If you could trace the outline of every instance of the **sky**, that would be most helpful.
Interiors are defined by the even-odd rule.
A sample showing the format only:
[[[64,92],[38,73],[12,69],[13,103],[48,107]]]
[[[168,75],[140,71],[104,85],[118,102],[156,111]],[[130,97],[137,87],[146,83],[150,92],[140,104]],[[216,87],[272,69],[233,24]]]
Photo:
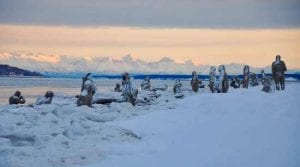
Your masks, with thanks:
[[[187,0],[183,1],[173,0],[91,0],[0,0],[0,51],[7,51],[36,52],[48,54],[66,55],[76,57],[99,56],[108,56],[114,58],[120,58],[127,54],[131,54],[133,58],[149,61],[155,61],[167,56],[178,62],[189,60],[196,64],[215,64],[241,63],[259,67],[269,65],[274,59],[276,55],[280,54],[290,68],[300,68],[300,18],[300,0],[212,0],[208,1],[202,0]]]

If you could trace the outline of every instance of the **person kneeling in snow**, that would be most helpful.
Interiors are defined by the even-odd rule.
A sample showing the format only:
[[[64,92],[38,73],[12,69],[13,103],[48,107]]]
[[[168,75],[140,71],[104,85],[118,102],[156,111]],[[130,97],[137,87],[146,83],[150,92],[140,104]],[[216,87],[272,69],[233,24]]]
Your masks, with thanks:
[[[90,80],[89,75],[92,73],[88,73],[85,77],[82,78],[82,82],[81,91],[80,95],[78,96],[77,103],[78,106],[85,105],[91,107],[93,98],[94,93],[95,95],[96,90],[96,86],[95,82],[91,79]]]
[[[133,105],[137,104],[136,103],[137,96],[138,94],[138,90],[134,83],[133,79],[130,77],[129,73],[125,72],[126,73],[122,74],[122,96],[124,97],[124,101],[131,103]]]
[[[262,84],[263,86],[262,91],[266,92],[267,93],[272,93],[274,90],[272,85],[272,81],[271,78],[267,77],[263,80]]]
[[[144,90],[148,90],[149,91],[151,87],[150,78],[149,77],[145,77],[144,81],[142,81],[141,85],[141,89]]]
[[[191,83],[192,89],[194,92],[198,92],[200,81],[196,72],[197,71],[193,71],[192,74],[192,78]]]
[[[121,87],[119,83],[116,83],[115,89],[114,87],[115,92],[122,92]]]
[[[9,99],[9,103],[10,105],[15,104],[24,104],[25,103],[25,99],[22,95],[21,97],[21,92],[20,91],[16,91],[13,96],[12,95]]]
[[[217,85],[218,85],[217,89],[218,93],[227,93],[229,88],[229,82],[228,84],[227,74],[225,68],[225,66],[224,65],[220,65],[218,69],[219,73]]]
[[[51,104],[54,94],[52,91],[47,91],[45,94],[45,96],[41,98],[38,98],[36,102],[36,105],[49,104]]]

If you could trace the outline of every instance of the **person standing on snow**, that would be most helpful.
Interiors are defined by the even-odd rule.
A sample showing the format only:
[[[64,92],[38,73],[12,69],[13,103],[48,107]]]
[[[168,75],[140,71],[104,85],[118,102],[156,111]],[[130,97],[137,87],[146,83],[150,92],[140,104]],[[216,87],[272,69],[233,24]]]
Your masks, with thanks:
[[[209,77],[209,85],[208,85],[212,93],[214,93],[216,89],[216,68],[217,67],[213,66],[210,68]]]
[[[217,82],[218,83],[217,88],[217,92],[220,93],[227,93],[229,88],[229,86],[227,74],[225,68],[225,66],[224,65],[220,65],[218,68],[219,74]]]
[[[275,80],[276,90],[281,90],[279,89],[284,90],[285,88],[285,77],[284,73],[287,69],[284,61],[281,60],[281,56],[279,55],[277,55],[275,60],[272,64],[272,75],[274,82]]]
[[[248,65],[245,65],[243,71],[243,77],[244,75],[242,82],[243,88],[249,89],[248,88],[250,76],[250,70]]]
[[[191,83],[192,89],[194,92],[198,92],[200,81],[196,72],[197,71],[193,71],[192,74],[192,78]]]

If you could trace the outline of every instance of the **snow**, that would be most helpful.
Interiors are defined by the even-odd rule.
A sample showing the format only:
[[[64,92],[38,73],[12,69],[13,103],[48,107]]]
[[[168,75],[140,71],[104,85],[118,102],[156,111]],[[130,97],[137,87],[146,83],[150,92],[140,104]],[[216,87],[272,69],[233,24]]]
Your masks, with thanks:
[[[299,109],[300,83],[292,82],[286,84],[286,91],[282,91],[268,94],[261,91],[261,86],[245,89],[229,89],[229,93],[223,94],[212,94],[205,90],[195,93],[185,90],[185,99],[176,99],[170,90],[166,92],[158,91],[163,95],[149,105],[137,106],[133,107],[130,103],[113,103],[109,105],[95,105],[91,108],[85,106],[77,107],[75,103],[75,98],[68,96],[60,96],[53,99],[53,104],[30,107],[21,107],[5,105],[0,106],[0,167],[43,166],[47,167],[60,166],[80,166],[91,167],[106,166],[110,167],[119,166],[141,166],[145,167],[184,166],[194,167],[205,166],[246,166],[295,167],[300,165],[300,114]],[[115,93],[110,93],[109,96],[119,96]]]

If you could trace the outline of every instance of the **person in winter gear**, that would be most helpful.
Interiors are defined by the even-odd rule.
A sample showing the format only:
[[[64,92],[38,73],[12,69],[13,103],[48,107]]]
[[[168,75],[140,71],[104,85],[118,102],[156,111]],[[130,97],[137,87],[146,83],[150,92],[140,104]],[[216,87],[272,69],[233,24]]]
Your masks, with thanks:
[[[141,89],[144,90],[148,90],[149,91],[151,87],[150,78],[148,77],[144,77],[146,78],[142,81],[141,85]]]
[[[118,83],[116,83],[115,89],[114,87],[115,92],[122,92],[121,87],[122,86]]]
[[[263,84],[263,82],[266,77],[267,77],[264,70],[261,70],[261,80],[260,78],[261,82],[262,86]]]
[[[244,88],[248,89],[250,74],[250,70],[248,65],[245,65],[243,70],[243,74],[244,76],[242,81],[243,85],[243,89]]]
[[[78,97],[77,101],[77,105],[79,106],[83,105],[87,105],[87,106],[91,107],[93,98],[94,93],[95,95],[96,90],[96,86],[95,82],[91,79],[90,80],[89,75],[92,73],[88,73],[85,77],[82,78],[82,82],[81,93]]]
[[[209,76],[209,85],[208,85],[212,93],[214,93],[216,90],[216,67],[212,66],[210,69]]]
[[[275,80],[276,90],[281,90],[279,89],[284,90],[285,88],[285,77],[284,73],[287,69],[284,61],[281,60],[281,56],[279,55],[277,55],[275,60],[272,64],[272,75],[274,82]]]
[[[122,74],[122,94],[124,98],[124,101],[131,103],[133,105],[137,104],[136,103],[138,92],[138,90],[133,80],[130,76],[129,73],[125,72],[126,73]]]
[[[181,98],[184,96],[183,92],[182,87],[183,86],[180,80],[176,80],[175,83],[174,88],[173,86],[173,91],[175,95],[176,98]]]
[[[51,104],[54,94],[52,91],[48,91],[46,92],[44,97],[40,98],[37,99],[36,105],[49,104]]]
[[[12,95],[9,99],[9,103],[10,105],[15,104],[24,104],[25,103],[25,99],[22,95],[21,97],[21,92],[20,91],[16,91],[13,96]]]
[[[241,82],[239,78],[237,77],[239,76],[233,76],[235,77],[231,78],[230,86],[236,89],[239,88],[240,88],[240,82]]]
[[[218,83],[217,88],[217,92],[220,93],[227,93],[229,88],[229,86],[227,74],[225,68],[225,66],[224,65],[220,65],[218,68],[219,74],[217,82]]]
[[[251,72],[250,71],[250,76],[249,81],[250,79],[250,84],[253,88],[253,86],[258,86],[259,85],[258,81],[257,76],[255,73]]]
[[[266,77],[262,80],[262,84],[263,86],[262,91],[266,92],[267,93],[271,93],[275,90],[274,89],[272,85],[272,79],[270,77]]]
[[[196,72],[197,71],[193,71],[192,74],[192,78],[191,83],[192,89],[194,92],[198,92],[200,81]]]

